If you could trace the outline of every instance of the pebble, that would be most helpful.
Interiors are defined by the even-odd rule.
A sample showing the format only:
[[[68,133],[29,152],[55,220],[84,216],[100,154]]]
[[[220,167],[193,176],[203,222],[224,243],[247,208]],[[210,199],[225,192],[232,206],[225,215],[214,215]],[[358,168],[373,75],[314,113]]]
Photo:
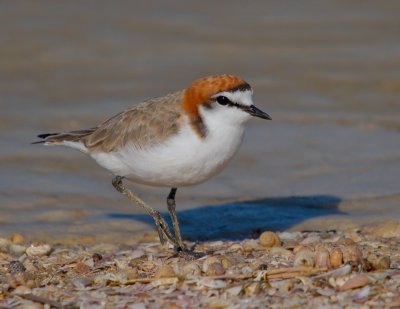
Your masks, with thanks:
[[[232,266],[233,265],[233,261],[229,258],[228,257],[224,257],[220,259],[222,260],[220,261],[222,265],[224,268],[225,269],[226,269]]]
[[[10,241],[15,244],[19,244],[23,243],[24,239],[24,238],[21,234],[15,233],[10,237]]]
[[[322,242],[321,241],[321,237],[319,235],[315,235],[314,234],[310,235],[301,241],[300,244],[305,245],[312,245],[318,243]]]
[[[232,252],[238,252],[243,251],[243,247],[239,244],[233,244],[233,245],[229,247],[227,251]]]
[[[307,248],[303,248],[295,254],[294,261],[294,266],[308,266],[313,267],[315,262],[315,253],[309,249]]]
[[[285,242],[288,241],[296,241],[301,235],[301,233],[299,232],[281,232],[279,233],[278,234],[279,238]]]
[[[36,280],[32,279],[28,279],[26,282],[26,285],[27,287],[32,289],[38,287],[38,282]]]
[[[75,267],[75,271],[79,274],[85,274],[90,272],[91,268],[83,262],[79,261],[81,262],[76,263]]]
[[[244,252],[248,253],[251,252],[256,249],[258,244],[257,243],[255,240],[250,240],[243,242],[242,246],[244,251]]]
[[[343,260],[344,264],[348,264],[349,263],[353,265],[357,265],[361,264],[363,258],[362,253],[358,247],[354,244],[346,244],[348,245],[343,245],[340,247],[343,253]]]
[[[209,265],[207,270],[206,273],[207,276],[219,276],[225,274],[225,270],[221,263],[217,262],[215,262]]]
[[[295,245],[293,249],[293,253],[296,254],[301,250],[306,249],[313,251],[313,248],[310,246],[302,244],[297,244],[299,245]]]
[[[192,262],[185,264],[182,269],[184,276],[188,278],[200,276],[201,274],[201,269],[200,265],[196,262]]]
[[[220,263],[220,258],[217,256],[209,256],[211,257],[207,257],[204,261],[202,266],[202,270],[204,273],[208,273],[207,272],[209,265],[210,265],[216,262]]]
[[[269,255],[274,256],[274,255],[279,256],[281,256],[287,258],[287,259],[293,257],[293,252],[284,248],[280,247],[272,247],[269,252]]]
[[[364,274],[358,274],[353,277],[347,280],[340,288],[341,291],[345,291],[348,290],[362,287],[368,284],[369,280],[367,276]]]
[[[26,286],[21,286],[23,285],[16,287],[13,292],[15,294],[30,294],[32,291],[33,290]]]
[[[138,272],[137,268],[132,268],[128,270],[127,273],[127,279],[129,280],[133,280],[138,278]]]
[[[24,265],[21,262],[17,261],[12,261],[8,264],[8,268],[11,273],[22,272],[24,272],[26,269]]]
[[[337,244],[342,245],[348,246],[355,245],[356,245],[355,241],[349,238],[340,238],[342,239],[338,240]]]
[[[214,289],[219,289],[226,288],[228,285],[226,281],[222,280],[217,280],[210,278],[206,277],[201,279],[200,278],[199,283],[202,287],[203,286]]]
[[[367,258],[367,261],[370,263],[373,270],[384,270],[390,268],[390,265],[391,261],[389,256],[383,256],[375,254],[369,254]]]
[[[330,259],[330,255],[328,250],[324,248],[318,248],[315,253],[315,266],[321,268],[330,268],[331,266]]]
[[[245,266],[241,268],[241,273],[244,274],[249,274],[253,273],[253,269],[252,268],[248,266]]]
[[[340,267],[343,263],[343,253],[341,249],[340,248],[336,248],[332,250],[330,254],[330,263],[333,268],[335,268]]]
[[[24,254],[26,252],[27,248],[25,246],[17,244],[11,243],[9,246],[9,251],[11,254],[20,255]]]
[[[242,290],[242,286],[236,286],[231,288],[230,288],[226,290],[227,294],[231,296],[235,296],[239,295]]]
[[[162,278],[175,277],[176,275],[176,274],[173,268],[169,265],[162,265],[157,271],[155,275],[156,278]]]
[[[8,252],[8,246],[10,242],[9,240],[4,238],[0,238],[0,251],[4,252]]]
[[[269,248],[272,247],[277,247],[281,246],[281,241],[279,237],[276,233],[270,231],[266,231],[262,233],[259,238],[259,242],[261,246]]]
[[[42,244],[44,245],[32,245],[26,249],[26,254],[30,257],[38,257],[45,256],[49,254],[51,250],[51,246],[47,244]]]
[[[123,270],[127,268],[130,261],[125,259],[115,259],[115,265],[119,268],[117,269]]]
[[[76,289],[81,290],[85,289],[87,287],[91,286],[91,282],[88,280],[84,278],[75,278],[71,280],[71,282]]]

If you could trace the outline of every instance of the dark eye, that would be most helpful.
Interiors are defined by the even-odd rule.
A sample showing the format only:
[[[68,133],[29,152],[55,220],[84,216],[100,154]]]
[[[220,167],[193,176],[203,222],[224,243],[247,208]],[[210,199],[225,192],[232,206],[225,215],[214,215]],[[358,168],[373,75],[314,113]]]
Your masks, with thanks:
[[[227,97],[223,96],[218,96],[216,99],[217,102],[222,105],[226,105],[230,103],[231,103],[229,99]]]

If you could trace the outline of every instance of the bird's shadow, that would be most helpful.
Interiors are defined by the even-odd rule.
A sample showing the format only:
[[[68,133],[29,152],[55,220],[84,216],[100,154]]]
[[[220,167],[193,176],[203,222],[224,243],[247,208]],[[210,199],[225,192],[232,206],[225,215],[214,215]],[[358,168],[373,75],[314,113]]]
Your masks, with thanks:
[[[258,231],[269,230],[282,231],[305,220],[315,217],[331,215],[343,215],[347,214],[337,209],[341,199],[335,196],[327,195],[316,195],[314,196],[299,196],[268,198],[238,202],[227,203],[220,205],[212,205],[200,207],[193,209],[185,210],[177,212],[183,237],[188,240],[210,240],[233,239],[242,239],[254,236]],[[115,219],[140,221],[153,225],[153,221],[151,217],[145,214],[131,214],[109,213],[108,217]],[[167,212],[162,215],[171,223]]]

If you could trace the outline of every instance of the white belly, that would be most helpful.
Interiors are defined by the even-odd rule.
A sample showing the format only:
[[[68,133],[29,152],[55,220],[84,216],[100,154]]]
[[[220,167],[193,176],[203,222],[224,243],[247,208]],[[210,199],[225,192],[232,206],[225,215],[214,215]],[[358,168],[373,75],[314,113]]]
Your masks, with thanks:
[[[148,149],[140,149],[131,144],[127,144],[124,148],[112,153],[95,153],[91,155],[100,165],[111,171],[116,175],[123,176],[135,182],[148,185],[157,186],[178,187],[191,185],[203,182],[221,171],[237,151],[243,139],[244,127],[240,125],[232,126],[228,125],[224,126],[218,125],[217,129],[211,128],[204,139],[200,138],[189,125],[185,124],[177,135],[169,139],[162,144],[156,145]]]

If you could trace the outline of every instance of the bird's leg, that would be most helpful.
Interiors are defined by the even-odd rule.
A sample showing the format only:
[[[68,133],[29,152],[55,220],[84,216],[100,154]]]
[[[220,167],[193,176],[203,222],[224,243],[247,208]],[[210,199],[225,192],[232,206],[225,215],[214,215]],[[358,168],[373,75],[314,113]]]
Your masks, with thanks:
[[[168,209],[173,225],[176,240],[181,250],[183,251],[187,250],[183,242],[183,241],[180,230],[179,223],[176,213],[176,208],[175,197],[177,190],[177,188],[171,188],[171,190],[167,198],[167,203]]]
[[[160,213],[149,206],[145,202],[135,195],[128,189],[123,185],[122,181],[123,177],[117,176],[111,181],[116,190],[128,197],[132,201],[141,207],[152,217],[155,222],[156,226],[160,239],[161,243],[164,244],[167,240],[174,245],[177,251],[180,245],[180,244],[176,242],[175,238],[174,238],[169,230],[168,225],[162,217]]]
[[[176,255],[184,258],[188,260],[192,260],[200,258],[211,252],[203,253],[194,251],[194,247],[189,249],[184,245],[180,230],[179,223],[176,213],[176,209],[175,196],[178,188],[172,188],[167,198],[167,202],[168,210],[170,214],[173,224],[174,229],[175,237],[179,246],[179,248]]]

